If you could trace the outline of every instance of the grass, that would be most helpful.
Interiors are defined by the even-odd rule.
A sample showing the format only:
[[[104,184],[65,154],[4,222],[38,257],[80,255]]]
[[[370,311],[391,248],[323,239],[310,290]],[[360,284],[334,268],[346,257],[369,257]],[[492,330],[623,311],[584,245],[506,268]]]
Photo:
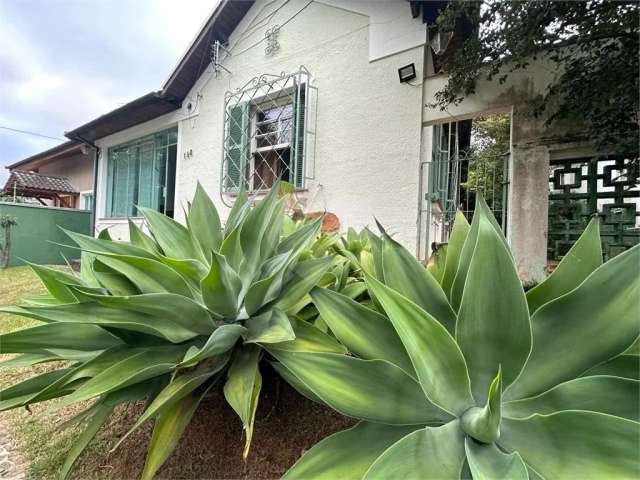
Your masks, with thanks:
[[[31,407],[31,412],[24,409],[11,410],[2,413],[2,422],[11,432],[24,459],[30,467],[27,473],[28,478],[54,478],[57,470],[61,465],[75,435],[73,429],[62,432],[55,431],[55,426],[73,414],[71,409],[53,413],[48,412],[51,401]],[[44,294],[46,291],[37,277],[29,267],[14,267],[0,270],[0,305],[13,305],[21,303],[21,296]],[[0,388],[4,388],[32,376],[42,373],[57,365],[46,364],[29,367],[17,368],[4,367],[0,369]],[[0,334],[37,325],[37,321],[0,312]],[[0,355],[3,360],[10,358],[10,355]]]

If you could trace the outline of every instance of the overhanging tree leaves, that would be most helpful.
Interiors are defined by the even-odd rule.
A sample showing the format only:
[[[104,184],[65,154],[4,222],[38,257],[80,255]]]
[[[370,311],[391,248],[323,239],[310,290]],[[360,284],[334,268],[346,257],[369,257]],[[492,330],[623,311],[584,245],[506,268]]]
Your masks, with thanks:
[[[437,93],[434,105],[443,108],[461,101],[464,96],[475,93],[478,80],[486,79],[502,83],[515,71],[529,68],[534,61],[546,61],[551,63],[550,69],[556,73],[547,90],[530,104],[531,112],[537,116],[544,116],[549,127],[561,120],[580,120],[584,122],[586,137],[591,139],[603,150],[632,155],[638,153],[639,77],[639,4],[635,1],[592,0],[588,1],[515,1],[485,0],[477,2],[451,1],[438,17],[438,27],[444,31],[453,31],[455,26],[468,25],[468,35],[445,66],[450,77],[445,87]]]

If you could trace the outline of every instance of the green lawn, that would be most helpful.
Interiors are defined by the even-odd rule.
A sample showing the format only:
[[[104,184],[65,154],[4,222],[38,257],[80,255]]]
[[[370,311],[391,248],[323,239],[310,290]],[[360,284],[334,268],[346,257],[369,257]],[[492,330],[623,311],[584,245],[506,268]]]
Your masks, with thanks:
[[[78,433],[72,429],[58,432],[56,426],[77,411],[78,407],[67,409],[52,413],[48,411],[53,402],[45,402],[31,407],[31,413],[24,409],[10,410],[1,414],[2,426],[9,429],[25,459],[31,465],[27,473],[28,478],[54,478],[56,470],[60,467],[71,445],[71,441]],[[4,270],[0,269],[0,305],[14,305],[20,303],[21,296],[47,293],[39,280],[29,267],[13,267]],[[20,368],[0,368],[0,388],[4,388],[17,382],[52,368],[51,364]],[[0,312],[0,334],[36,325],[36,321]],[[9,359],[10,355],[0,355],[1,360]]]

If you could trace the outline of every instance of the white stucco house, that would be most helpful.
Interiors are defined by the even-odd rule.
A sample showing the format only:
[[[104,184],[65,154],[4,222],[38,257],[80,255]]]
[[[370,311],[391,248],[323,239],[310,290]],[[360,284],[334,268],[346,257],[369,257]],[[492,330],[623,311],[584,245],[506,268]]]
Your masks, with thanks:
[[[374,216],[420,257],[428,257],[432,243],[446,241],[452,213],[457,206],[472,211],[474,189],[469,187],[469,167],[461,153],[472,143],[473,119],[498,113],[509,119],[506,149],[495,161],[491,192],[494,210],[505,230],[524,280],[532,283],[543,279],[550,246],[548,237],[549,199],[554,200],[550,179],[559,167],[557,190],[564,193],[570,174],[579,191],[586,169],[570,166],[594,155],[586,142],[559,131],[549,132],[521,111],[523,100],[541,91],[554,73],[538,65],[511,75],[506,84],[480,84],[475,94],[446,112],[428,107],[447,78],[438,66],[440,56],[448,53],[448,38],[430,27],[446,2],[338,0],[221,0],[160,90],[153,92],[67,133],[68,138],[93,146],[97,151],[95,169],[95,232],[108,227],[115,238],[127,238],[126,217],[137,217],[135,205],[153,207],[183,221],[183,207],[192,197],[199,180],[225,217],[242,182],[258,196],[279,177],[294,183],[297,197],[307,210],[335,212],[343,226],[362,227],[373,224]],[[556,238],[566,248],[576,237],[567,223]],[[626,159],[616,159],[605,165],[624,172]]]

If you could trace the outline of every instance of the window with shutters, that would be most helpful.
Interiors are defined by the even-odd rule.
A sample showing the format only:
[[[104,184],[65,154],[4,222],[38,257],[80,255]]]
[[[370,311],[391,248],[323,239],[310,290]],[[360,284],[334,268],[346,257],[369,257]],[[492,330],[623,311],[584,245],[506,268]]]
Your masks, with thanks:
[[[152,208],[173,217],[173,201],[175,186],[175,169],[177,149],[177,128],[172,128],[120,145],[110,148],[108,152],[108,172],[106,212],[106,217],[123,217],[139,215],[137,206]]]
[[[293,74],[277,76],[263,75],[251,81],[242,88],[232,92],[228,92],[225,98],[225,127],[221,191],[232,193],[244,188],[250,191],[260,191],[269,189],[279,178],[289,182],[297,188],[303,188],[306,176],[307,122],[309,102],[310,81],[308,73],[304,68]]]

